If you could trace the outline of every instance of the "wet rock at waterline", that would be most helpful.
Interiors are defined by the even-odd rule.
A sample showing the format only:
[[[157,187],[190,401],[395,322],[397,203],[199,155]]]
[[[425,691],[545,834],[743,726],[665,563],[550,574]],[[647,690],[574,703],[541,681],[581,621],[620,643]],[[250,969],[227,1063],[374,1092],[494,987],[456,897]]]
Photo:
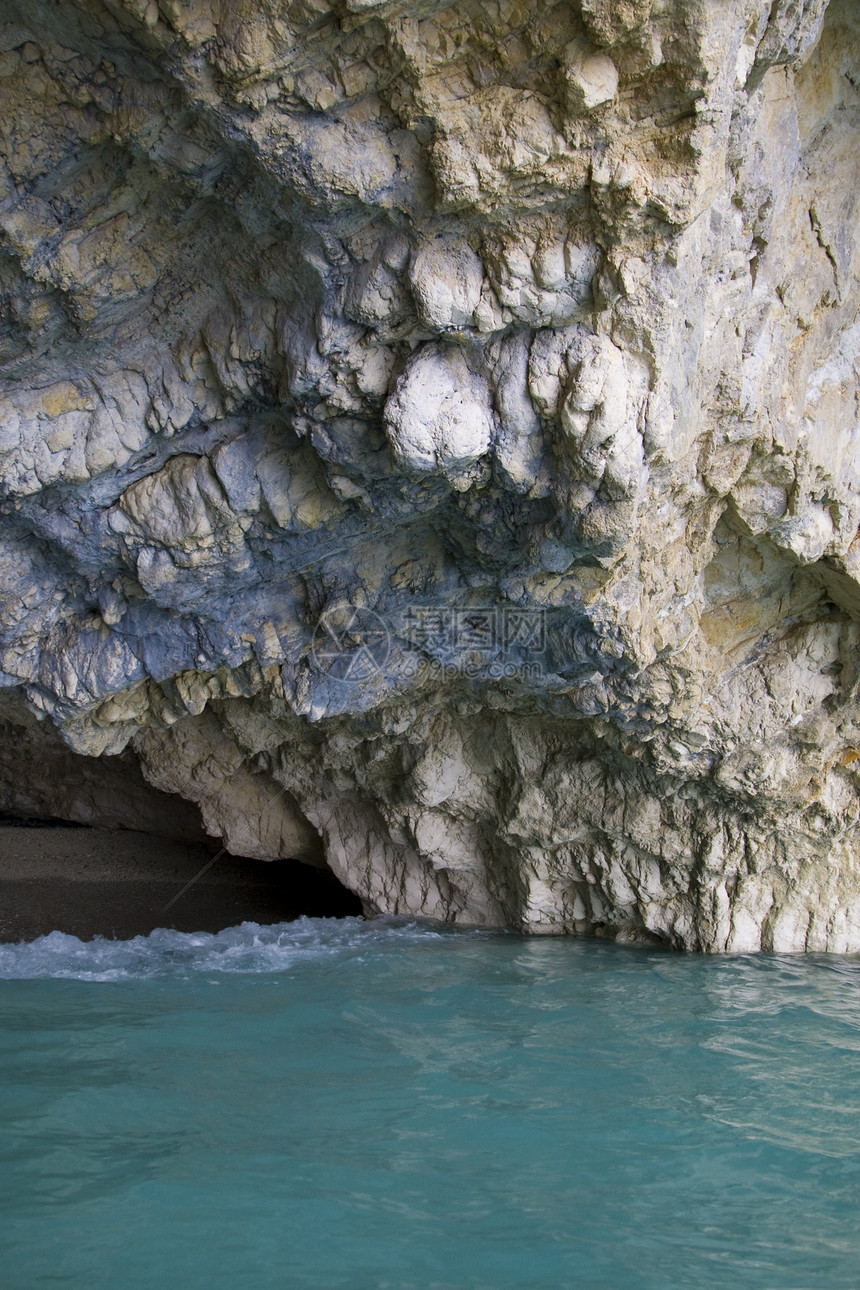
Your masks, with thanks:
[[[857,411],[860,28],[853,3],[504,4],[167,4],[78,0],[74,4],[7,3],[0,33],[3,98],[0,192],[3,393],[0,683],[8,739],[22,738],[30,785],[17,785],[15,756],[4,758],[7,796],[70,797],[41,767],[38,749],[60,737],[89,766],[70,819],[105,812],[90,758],[130,776],[125,826],[140,828],[141,781],[198,807],[205,829],[241,857],[309,859],[326,865],[372,909],[549,932],[598,931],[711,950],[860,949],[860,637],[860,428]]]

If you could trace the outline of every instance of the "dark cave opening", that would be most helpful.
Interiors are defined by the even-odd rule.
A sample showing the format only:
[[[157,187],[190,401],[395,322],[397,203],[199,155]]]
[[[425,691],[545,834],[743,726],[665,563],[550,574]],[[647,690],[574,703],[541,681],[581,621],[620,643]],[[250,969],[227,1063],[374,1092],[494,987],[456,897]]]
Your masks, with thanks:
[[[362,914],[361,901],[338,881],[325,862],[321,838],[303,859],[252,859],[228,853],[220,838],[208,836],[197,804],[156,789],[145,780],[132,749],[111,757],[88,757],[72,751],[48,722],[38,722],[20,706],[12,706],[8,698],[0,711],[0,942],[28,940],[55,930],[89,939],[96,935],[125,939],[164,927],[186,932],[214,932],[248,921],[269,925],[302,917],[343,917]]]
[[[189,843],[129,830],[96,828],[51,819],[17,818],[0,815],[0,942],[27,941],[56,930],[87,940],[95,936],[125,939],[165,927],[185,932],[216,932],[246,921],[269,925],[302,917],[344,917],[362,914],[360,900],[343,886],[330,870],[290,860],[264,861],[235,857],[220,850],[217,842]]]

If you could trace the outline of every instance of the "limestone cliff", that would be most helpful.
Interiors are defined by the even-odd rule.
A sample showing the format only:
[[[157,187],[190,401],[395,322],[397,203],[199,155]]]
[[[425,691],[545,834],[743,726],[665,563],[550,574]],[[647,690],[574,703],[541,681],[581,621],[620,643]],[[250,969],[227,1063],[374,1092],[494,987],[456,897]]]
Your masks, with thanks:
[[[7,802],[60,734],[72,751],[140,769],[153,787],[198,804],[207,828],[241,856],[324,858],[370,908],[537,930],[659,936],[682,948],[860,950],[860,417],[858,411],[860,216],[860,16],[850,0],[377,0],[5,0],[0,29],[3,415],[0,682],[5,689]],[[47,777],[27,790],[48,811],[61,788]],[[76,800],[76,817],[102,818],[96,791]]]

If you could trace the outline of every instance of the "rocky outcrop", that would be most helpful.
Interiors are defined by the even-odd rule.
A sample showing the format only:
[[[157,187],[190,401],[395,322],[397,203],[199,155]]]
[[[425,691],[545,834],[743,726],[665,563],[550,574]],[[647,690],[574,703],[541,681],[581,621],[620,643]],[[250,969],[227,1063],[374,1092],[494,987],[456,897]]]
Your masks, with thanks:
[[[563,3],[214,0],[32,0],[4,5],[0,287],[4,373],[0,679],[20,727],[20,703],[77,754],[133,762],[156,789],[187,799],[236,855],[324,857],[369,908],[551,932],[596,930],[709,950],[860,949],[860,541],[858,244],[860,23],[851,0],[636,0]]]

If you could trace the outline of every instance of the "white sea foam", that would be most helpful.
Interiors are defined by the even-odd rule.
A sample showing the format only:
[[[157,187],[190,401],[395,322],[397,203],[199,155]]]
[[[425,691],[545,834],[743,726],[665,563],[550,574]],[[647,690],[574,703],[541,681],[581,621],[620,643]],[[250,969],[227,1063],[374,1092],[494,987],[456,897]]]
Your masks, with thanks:
[[[57,931],[27,943],[0,944],[0,979],[60,978],[99,982],[170,977],[187,978],[197,973],[261,974],[282,972],[301,962],[347,956],[392,944],[415,943],[457,935],[475,935],[412,920],[382,919],[367,921],[362,918],[329,919],[304,917],[288,923],[265,925],[249,922],[215,933],[186,933],[162,928],[126,941],[98,937],[88,941]]]

